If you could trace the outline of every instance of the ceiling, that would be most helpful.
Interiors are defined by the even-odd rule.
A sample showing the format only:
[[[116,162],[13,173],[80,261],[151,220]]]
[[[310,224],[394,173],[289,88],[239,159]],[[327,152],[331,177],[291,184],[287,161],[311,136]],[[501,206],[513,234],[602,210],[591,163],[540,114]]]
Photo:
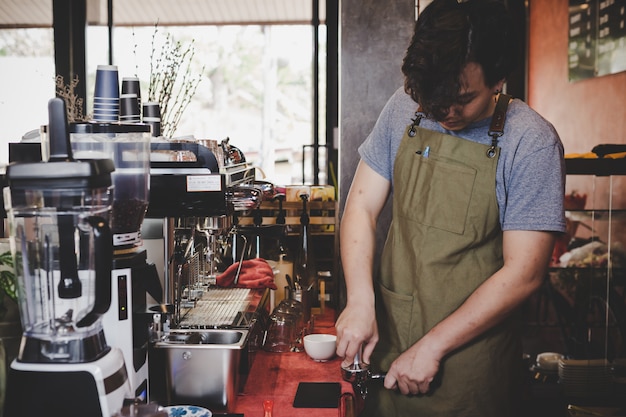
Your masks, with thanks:
[[[139,0],[113,0],[113,22],[115,26],[168,25],[215,25],[238,24],[310,24],[312,20],[312,0]],[[0,28],[39,27],[52,27],[52,0],[0,0]],[[107,0],[87,0],[88,23],[92,25],[108,25]],[[319,18],[322,23],[325,19],[325,1],[319,1]]]

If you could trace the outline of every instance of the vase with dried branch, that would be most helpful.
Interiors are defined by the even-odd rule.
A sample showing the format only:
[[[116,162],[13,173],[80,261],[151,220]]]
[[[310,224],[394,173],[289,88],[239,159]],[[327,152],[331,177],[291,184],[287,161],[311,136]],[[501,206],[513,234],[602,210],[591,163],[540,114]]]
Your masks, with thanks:
[[[199,74],[194,73],[192,66],[195,54],[194,41],[186,45],[174,40],[171,34],[166,33],[162,44],[157,44],[158,29],[155,24],[155,30],[152,37],[152,46],[150,58],[150,77],[148,93],[148,101],[159,102],[161,113],[161,130],[164,137],[169,138],[173,137],[183,114],[196,92],[204,71],[204,65]]]
[[[83,113],[83,98],[79,97],[74,91],[79,83],[78,75],[75,75],[69,84],[66,84],[63,76],[58,74],[55,78],[56,96],[64,100],[66,105],[67,119],[69,123],[80,122],[85,120]]]

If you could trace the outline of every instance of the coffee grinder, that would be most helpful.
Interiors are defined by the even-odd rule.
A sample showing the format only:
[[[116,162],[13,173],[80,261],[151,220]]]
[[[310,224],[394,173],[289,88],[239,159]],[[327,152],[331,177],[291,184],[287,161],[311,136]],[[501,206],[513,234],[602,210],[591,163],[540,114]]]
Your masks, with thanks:
[[[114,191],[111,219],[114,252],[111,279],[112,300],[110,309],[103,315],[104,332],[110,345],[119,348],[124,355],[133,397],[142,401],[148,401],[148,363],[149,327],[152,321],[152,314],[147,311],[147,293],[159,303],[163,302],[162,288],[155,265],[147,262],[147,254],[141,236],[141,226],[147,209],[150,186],[150,126],[145,124],[103,123],[74,123],[69,125],[72,150],[76,159],[110,158],[116,169],[111,175]]]
[[[74,160],[71,149],[64,101],[57,98],[49,101],[49,142],[50,156],[47,162],[15,163],[8,166],[6,172],[8,186],[3,191],[18,282],[18,302],[24,331],[17,359],[10,366],[7,385],[5,413],[13,417],[40,415],[77,416],[110,416],[120,410],[125,399],[132,395],[122,350],[108,345],[101,317],[108,310],[111,303],[112,234],[109,225],[113,193],[111,178],[114,166],[110,159]]]

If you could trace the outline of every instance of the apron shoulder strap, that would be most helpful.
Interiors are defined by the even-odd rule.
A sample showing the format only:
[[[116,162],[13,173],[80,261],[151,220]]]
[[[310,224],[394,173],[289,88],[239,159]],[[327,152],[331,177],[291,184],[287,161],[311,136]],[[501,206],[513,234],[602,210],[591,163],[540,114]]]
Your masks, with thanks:
[[[498,98],[492,119],[489,131],[489,135],[498,134],[498,136],[502,136],[505,122],[508,105],[512,98],[510,95],[505,94],[501,93]]]
[[[506,118],[506,114],[509,102],[512,100],[512,96],[501,93],[498,98],[488,133],[488,134],[492,139],[492,143],[487,152],[487,156],[491,158],[495,157],[498,138],[503,135],[504,127]]]

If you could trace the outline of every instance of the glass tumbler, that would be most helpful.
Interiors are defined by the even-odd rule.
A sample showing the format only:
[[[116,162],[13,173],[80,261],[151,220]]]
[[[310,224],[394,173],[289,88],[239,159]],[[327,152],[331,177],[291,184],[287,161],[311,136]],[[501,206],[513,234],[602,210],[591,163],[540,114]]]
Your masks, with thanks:
[[[280,312],[294,315],[296,323],[295,330],[295,340],[293,350],[299,351],[303,350],[303,337],[309,333],[309,327],[310,323],[305,323],[302,303],[296,300],[290,299],[284,299],[278,304],[274,310],[274,312]]]
[[[294,315],[287,313],[275,312],[271,314],[264,344],[264,350],[271,352],[290,352],[295,341],[296,333],[296,319]]]

